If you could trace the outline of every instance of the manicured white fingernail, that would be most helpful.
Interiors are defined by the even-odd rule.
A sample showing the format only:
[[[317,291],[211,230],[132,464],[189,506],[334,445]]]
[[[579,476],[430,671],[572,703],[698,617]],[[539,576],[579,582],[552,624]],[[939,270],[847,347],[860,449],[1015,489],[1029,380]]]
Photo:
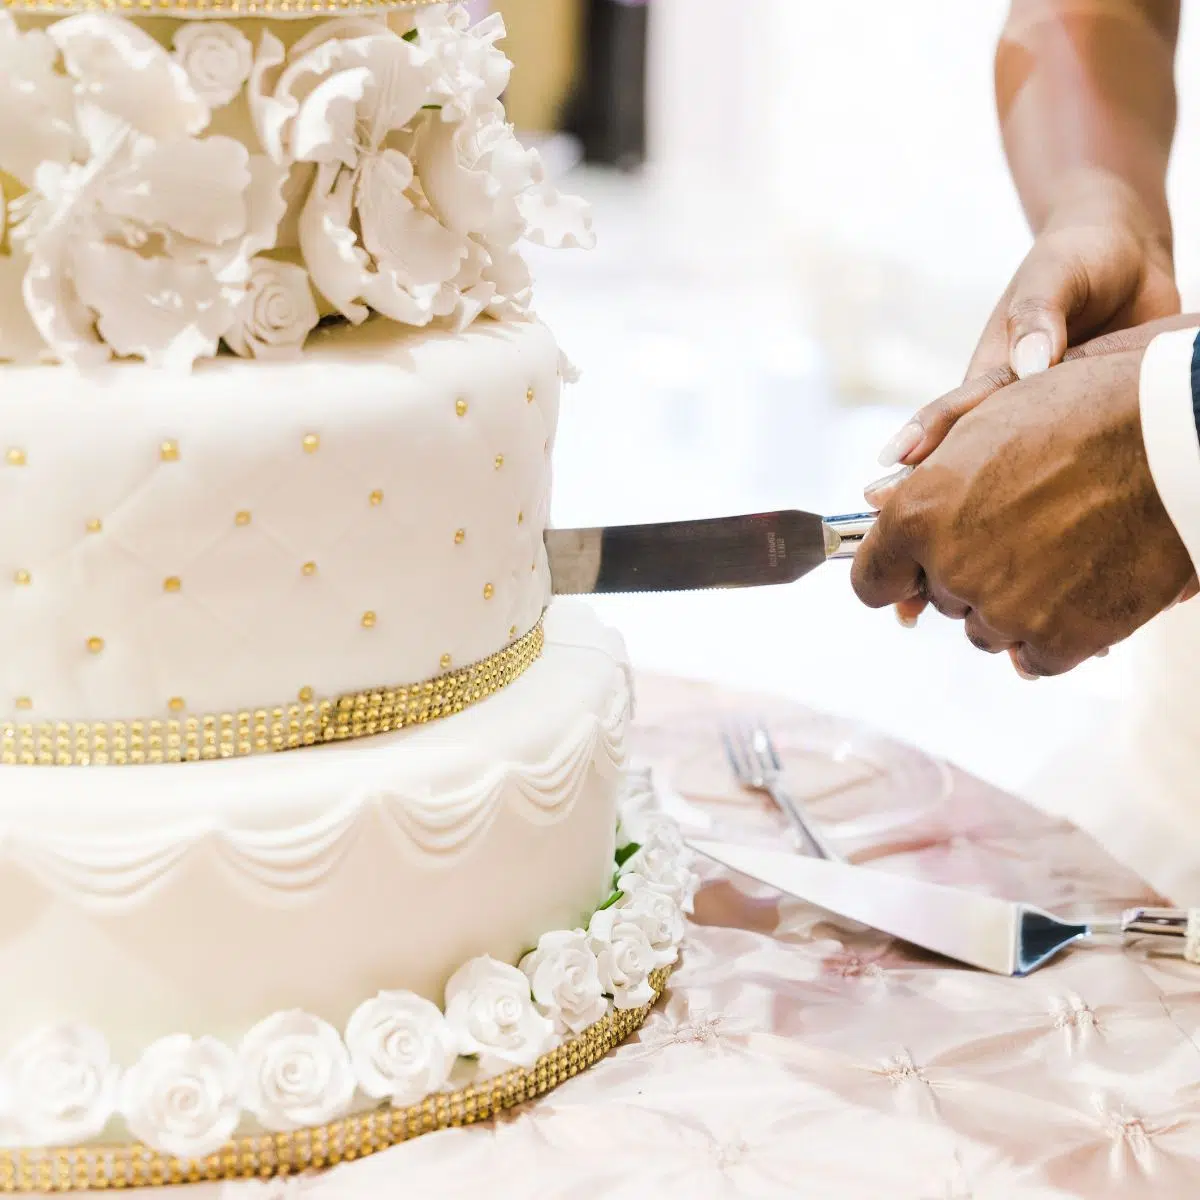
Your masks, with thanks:
[[[878,461],[882,467],[893,467],[900,463],[924,439],[924,429],[917,421],[910,421],[889,440],[880,453]]]
[[[877,507],[879,503],[888,492],[913,474],[913,468],[905,466],[890,474],[874,481],[864,489],[864,495],[868,502]]]
[[[1050,337],[1045,332],[1034,332],[1023,337],[1014,348],[1012,356],[1012,367],[1018,378],[1024,379],[1048,370],[1050,366],[1052,347]]]
[[[1098,659],[1107,657],[1110,652],[1109,648],[1105,648],[1096,653],[1094,657]]]
[[[918,618],[914,616],[908,616],[900,610],[896,608],[895,613],[898,622],[904,629],[915,629],[918,625]]]

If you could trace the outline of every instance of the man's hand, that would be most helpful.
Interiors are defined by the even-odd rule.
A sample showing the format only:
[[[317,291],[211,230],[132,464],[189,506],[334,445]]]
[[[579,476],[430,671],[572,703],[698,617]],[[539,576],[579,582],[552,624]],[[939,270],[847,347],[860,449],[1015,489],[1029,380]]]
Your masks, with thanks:
[[[990,653],[1012,650],[1017,668],[1033,676],[1061,674],[1123,639],[1178,599],[1194,577],[1192,563],[1157,494],[1142,445],[1138,391],[1142,348],[1073,360],[1035,378],[1018,382],[965,415],[917,471],[890,490],[883,503],[879,524],[860,549],[852,577],[861,600],[874,607],[924,598],[948,616],[964,619],[970,641]]]

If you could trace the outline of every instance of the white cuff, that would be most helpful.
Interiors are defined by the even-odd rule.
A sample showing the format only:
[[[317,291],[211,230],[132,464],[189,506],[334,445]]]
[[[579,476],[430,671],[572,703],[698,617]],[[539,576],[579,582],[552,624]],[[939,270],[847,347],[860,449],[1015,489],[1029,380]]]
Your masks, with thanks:
[[[1140,376],[1140,399],[1142,435],[1152,476],[1165,508],[1187,549],[1194,565],[1200,570],[1200,445],[1193,406],[1191,376],[1194,345],[1199,331],[1193,329],[1166,332],[1153,340],[1145,352]]]

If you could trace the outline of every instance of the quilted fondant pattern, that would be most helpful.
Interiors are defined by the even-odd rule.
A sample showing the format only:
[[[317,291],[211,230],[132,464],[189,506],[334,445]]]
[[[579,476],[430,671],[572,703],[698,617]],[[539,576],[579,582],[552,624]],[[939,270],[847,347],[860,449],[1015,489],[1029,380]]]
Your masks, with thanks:
[[[464,334],[406,333],[386,323],[320,334],[302,360],[281,365],[221,359],[179,378],[124,364],[84,377],[60,368],[6,369],[0,426],[0,719],[40,721],[162,717],[285,705],[307,688],[318,696],[415,681],[487,656],[536,623],[551,588],[543,545],[560,386],[557,347],[542,325],[484,323]]]

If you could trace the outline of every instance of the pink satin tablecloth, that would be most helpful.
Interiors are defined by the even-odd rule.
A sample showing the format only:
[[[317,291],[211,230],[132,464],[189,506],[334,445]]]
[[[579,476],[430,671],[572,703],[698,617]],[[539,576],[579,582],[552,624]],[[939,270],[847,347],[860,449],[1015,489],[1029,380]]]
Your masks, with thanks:
[[[803,1197],[807,1200],[1140,1200],[1200,1197],[1200,969],[1145,949],[1079,949],[1027,980],[999,978],[952,966],[702,863],[704,883],[682,961],[666,996],[638,1036],[599,1065],[527,1108],[485,1125],[437,1133],[322,1175],[212,1190],[227,1200],[352,1200],[478,1198],[616,1200]],[[1144,885],[1079,833],[941,763],[841,722],[776,703],[754,707],[709,687],[644,679],[635,755],[652,766],[681,820],[721,836],[776,844],[786,835],[780,815],[732,785],[715,735],[723,710],[766,716],[787,758],[789,781],[839,847],[860,861],[885,860],[887,869],[1030,901],[1066,915],[1156,901]]]

